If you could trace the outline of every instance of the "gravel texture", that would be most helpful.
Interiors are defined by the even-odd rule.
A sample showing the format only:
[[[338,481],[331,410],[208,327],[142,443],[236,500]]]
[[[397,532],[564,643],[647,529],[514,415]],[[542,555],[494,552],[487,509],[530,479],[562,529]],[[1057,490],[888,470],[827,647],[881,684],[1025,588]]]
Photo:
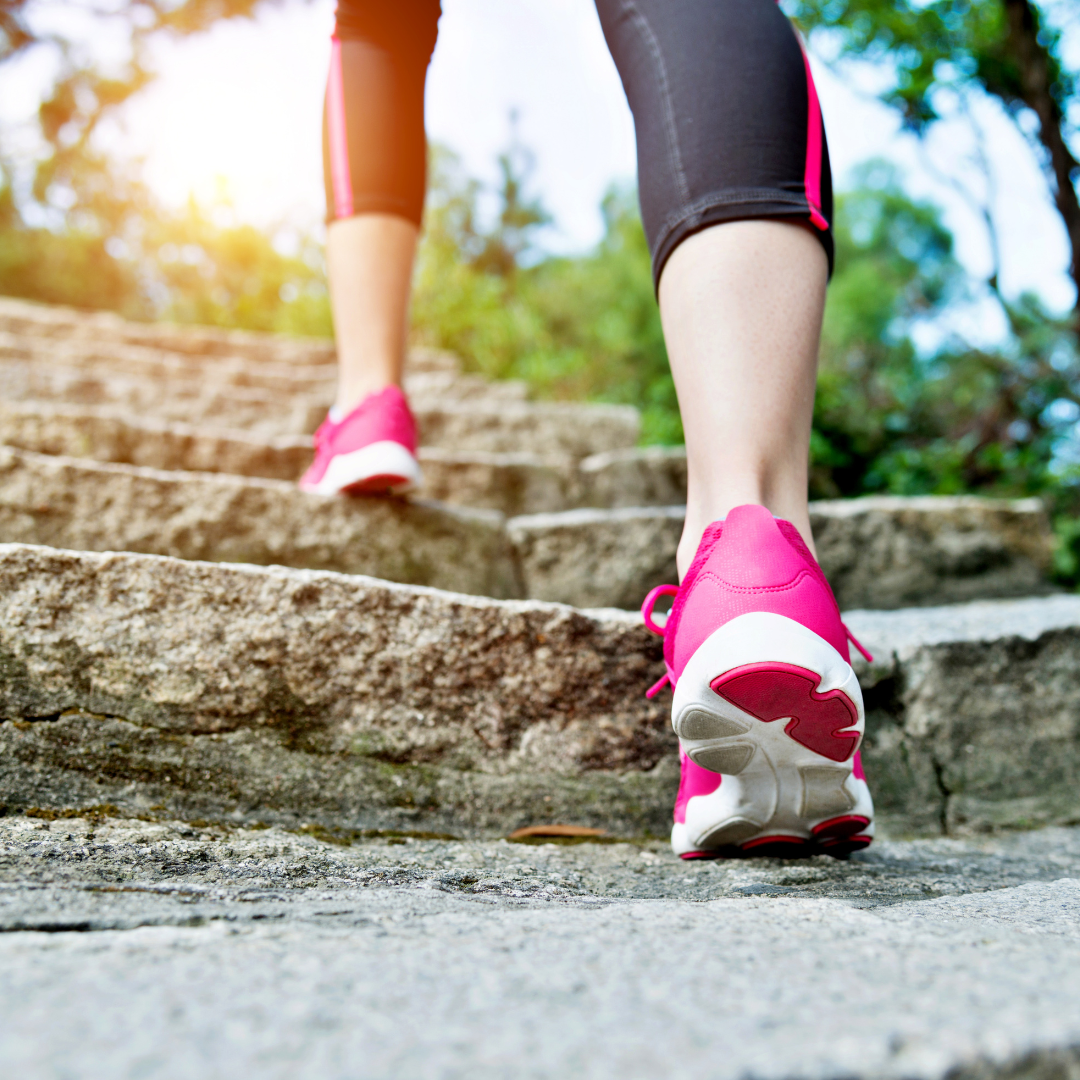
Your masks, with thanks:
[[[221,824],[125,820],[103,810],[87,818],[0,818],[0,1056],[8,1075],[21,1077],[482,1077],[707,1077],[1070,1078],[1080,1066],[1080,830],[1049,830],[976,843],[943,840],[880,844],[848,861],[679,863],[660,843],[571,844],[451,841],[401,835],[334,838]]]

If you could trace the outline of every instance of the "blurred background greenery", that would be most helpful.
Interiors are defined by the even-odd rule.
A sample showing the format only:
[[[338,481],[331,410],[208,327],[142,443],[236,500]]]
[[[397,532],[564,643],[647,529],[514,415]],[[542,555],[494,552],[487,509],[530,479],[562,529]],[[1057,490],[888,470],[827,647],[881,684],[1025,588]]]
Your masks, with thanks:
[[[869,161],[849,179],[836,207],[837,262],[826,311],[813,435],[811,495],[824,498],[874,493],[1040,495],[1051,505],[1059,537],[1057,574],[1065,582],[1080,581],[1080,365],[1076,316],[1047,312],[1036,296],[1004,297],[996,264],[987,280],[976,280],[957,262],[940,207],[907,194],[904,177],[886,161]],[[223,17],[250,14],[256,0],[191,0],[173,5],[130,3],[133,65],[124,79],[105,78],[74,49],[39,117],[52,154],[38,162],[32,184],[20,192],[0,147],[0,294],[119,312],[126,316],[318,336],[332,333],[320,244],[311,236],[283,236],[236,222],[226,199],[171,211],[157,203],[132,166],[94,149],[93,127],[149,80],[139,49],[155,33],[192,34]],[[540,397],[626,402],[642,409],[644,443],[678,443],[683,438],[634,190],[613,187],[603,201],[604,236],[594,250],[573,257],[549,255],[535,239],[551,218],[530,186],[532,158],[514,139],[499,158],[499,190],[485,193],[448,147],[431,147],[429,198],[412,315],[414,340],[454,350],[470,368],[493,378],[524,378]],[[879,96],[902,114],[907,129],[925,134],[945,111],[961,115],[974,96],[994,97],[1023,130],[1040,162],[1073,251],[1072,277],[1078,279],[1080,169],[1071,150],[1079,106],[1076,79],[1063,58],[1060,6],[1017,0],[799,0],[785,6],[826,57],[868,56],[894,73]],[[1000,306],[1009,330],[992,348],[971,346],[952,327],[949,313],[979,297]],[[32,45],[19,0],[0,4],[0,64]],[[958,175],[949,180],[977,202],[979,185]],[[982,210],[995,252],[992,207]],[[495,196],[496,213],[481,213],[484,196]]]

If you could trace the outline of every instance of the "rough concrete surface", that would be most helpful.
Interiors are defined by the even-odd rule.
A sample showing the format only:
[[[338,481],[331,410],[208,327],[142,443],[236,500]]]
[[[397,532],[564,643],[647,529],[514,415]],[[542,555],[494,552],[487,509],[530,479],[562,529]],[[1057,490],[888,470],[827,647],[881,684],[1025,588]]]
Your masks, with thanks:
[[[134,555],[102,555],[9,545],[0,551],[0,713],[0,803],[65,808],[109,802],[142,809],[162,802],[185,816],[236,813],[284,822],[308,818],[341,826],[461,829],[481,835],[529,824],[541,813],[625,835],[665,834],[679,775],[666,694],[649,703],[642,692],[661,675],[660,644],[633,614],[464,596],[327,573],[206,564]],[[877,654],[873,666],[858,662],[868,710],[864,762],[886,834],[968,833],[1080,821],[1080,597],[1060,596],[902,611],[848,613],[848,625]]]
[[[1080,841],[1075,830],[1053,830],[977,844],[950,841],[880,844],[844,863],[827,860],[680,864],[658,843],[562,846],[443,841],[398,835],[337,837],[338,845],[275,829],[255,831],[210,824],[115,819],[100,811],[89,818],[8,817],[0,824],[0,1063],[19,1078],[58,1077],[450,1077],[897,1078],[1072,1078],[1080,1067]]]
[[[133,551],[194,559],[328,569],[491,596],[520,596],[516,570],[498,513],[396,499],[340,499],[306,494],[287,482],[211,474],[171,472],[42,455],[0,447],[0,541],[39,544],[68,549]]]
[[[842,608],[900,608],[912,605],[953,603],[988,597],[1027,596],[1049,591],[1045,579],[1051,561],[1053,540],[1045,508],[1039,499],[1001,500],[972,496],[938,497],[872,497],[811,503],[811,521],[819,559]]]

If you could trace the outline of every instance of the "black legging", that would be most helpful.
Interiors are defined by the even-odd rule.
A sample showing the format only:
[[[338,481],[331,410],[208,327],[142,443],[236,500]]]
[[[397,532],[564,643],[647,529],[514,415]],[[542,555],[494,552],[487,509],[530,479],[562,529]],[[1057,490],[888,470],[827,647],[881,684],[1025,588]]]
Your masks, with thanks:
[[[668,257],[684,238],[715,223],[747,219],[788,219],[807,223],[825,246],[831,271],[833,259],[831,175],[823,122],[808,63],[795,32],[773,0],[595,0],[601,23],[635,119],[641,209],[657,284]],[[324,124],[324,150],[328,213],[331,220],[372,211],[400,215],[420,225],[425,191],[426,157],[423,99],[427,66],[436,42],[440,0],[339,0]]]

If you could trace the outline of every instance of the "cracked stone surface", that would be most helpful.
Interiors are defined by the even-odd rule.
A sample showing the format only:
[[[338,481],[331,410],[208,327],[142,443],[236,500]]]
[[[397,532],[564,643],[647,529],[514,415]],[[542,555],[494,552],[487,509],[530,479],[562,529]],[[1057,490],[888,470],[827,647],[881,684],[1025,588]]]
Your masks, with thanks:
[[[1054,829],[975,842],[952,840],[881,843],[849,860],[680,862],[659,842],[565,844],[435,839],[401,834],[358,835],[238,828],[225,823],[131,820],[103,808],[90,816],[0,818],[0,1061],[19,1078],[212,1077],[695,1077],[1040,1078],[1069,1080],[1080,1067],[1080,829]]]

